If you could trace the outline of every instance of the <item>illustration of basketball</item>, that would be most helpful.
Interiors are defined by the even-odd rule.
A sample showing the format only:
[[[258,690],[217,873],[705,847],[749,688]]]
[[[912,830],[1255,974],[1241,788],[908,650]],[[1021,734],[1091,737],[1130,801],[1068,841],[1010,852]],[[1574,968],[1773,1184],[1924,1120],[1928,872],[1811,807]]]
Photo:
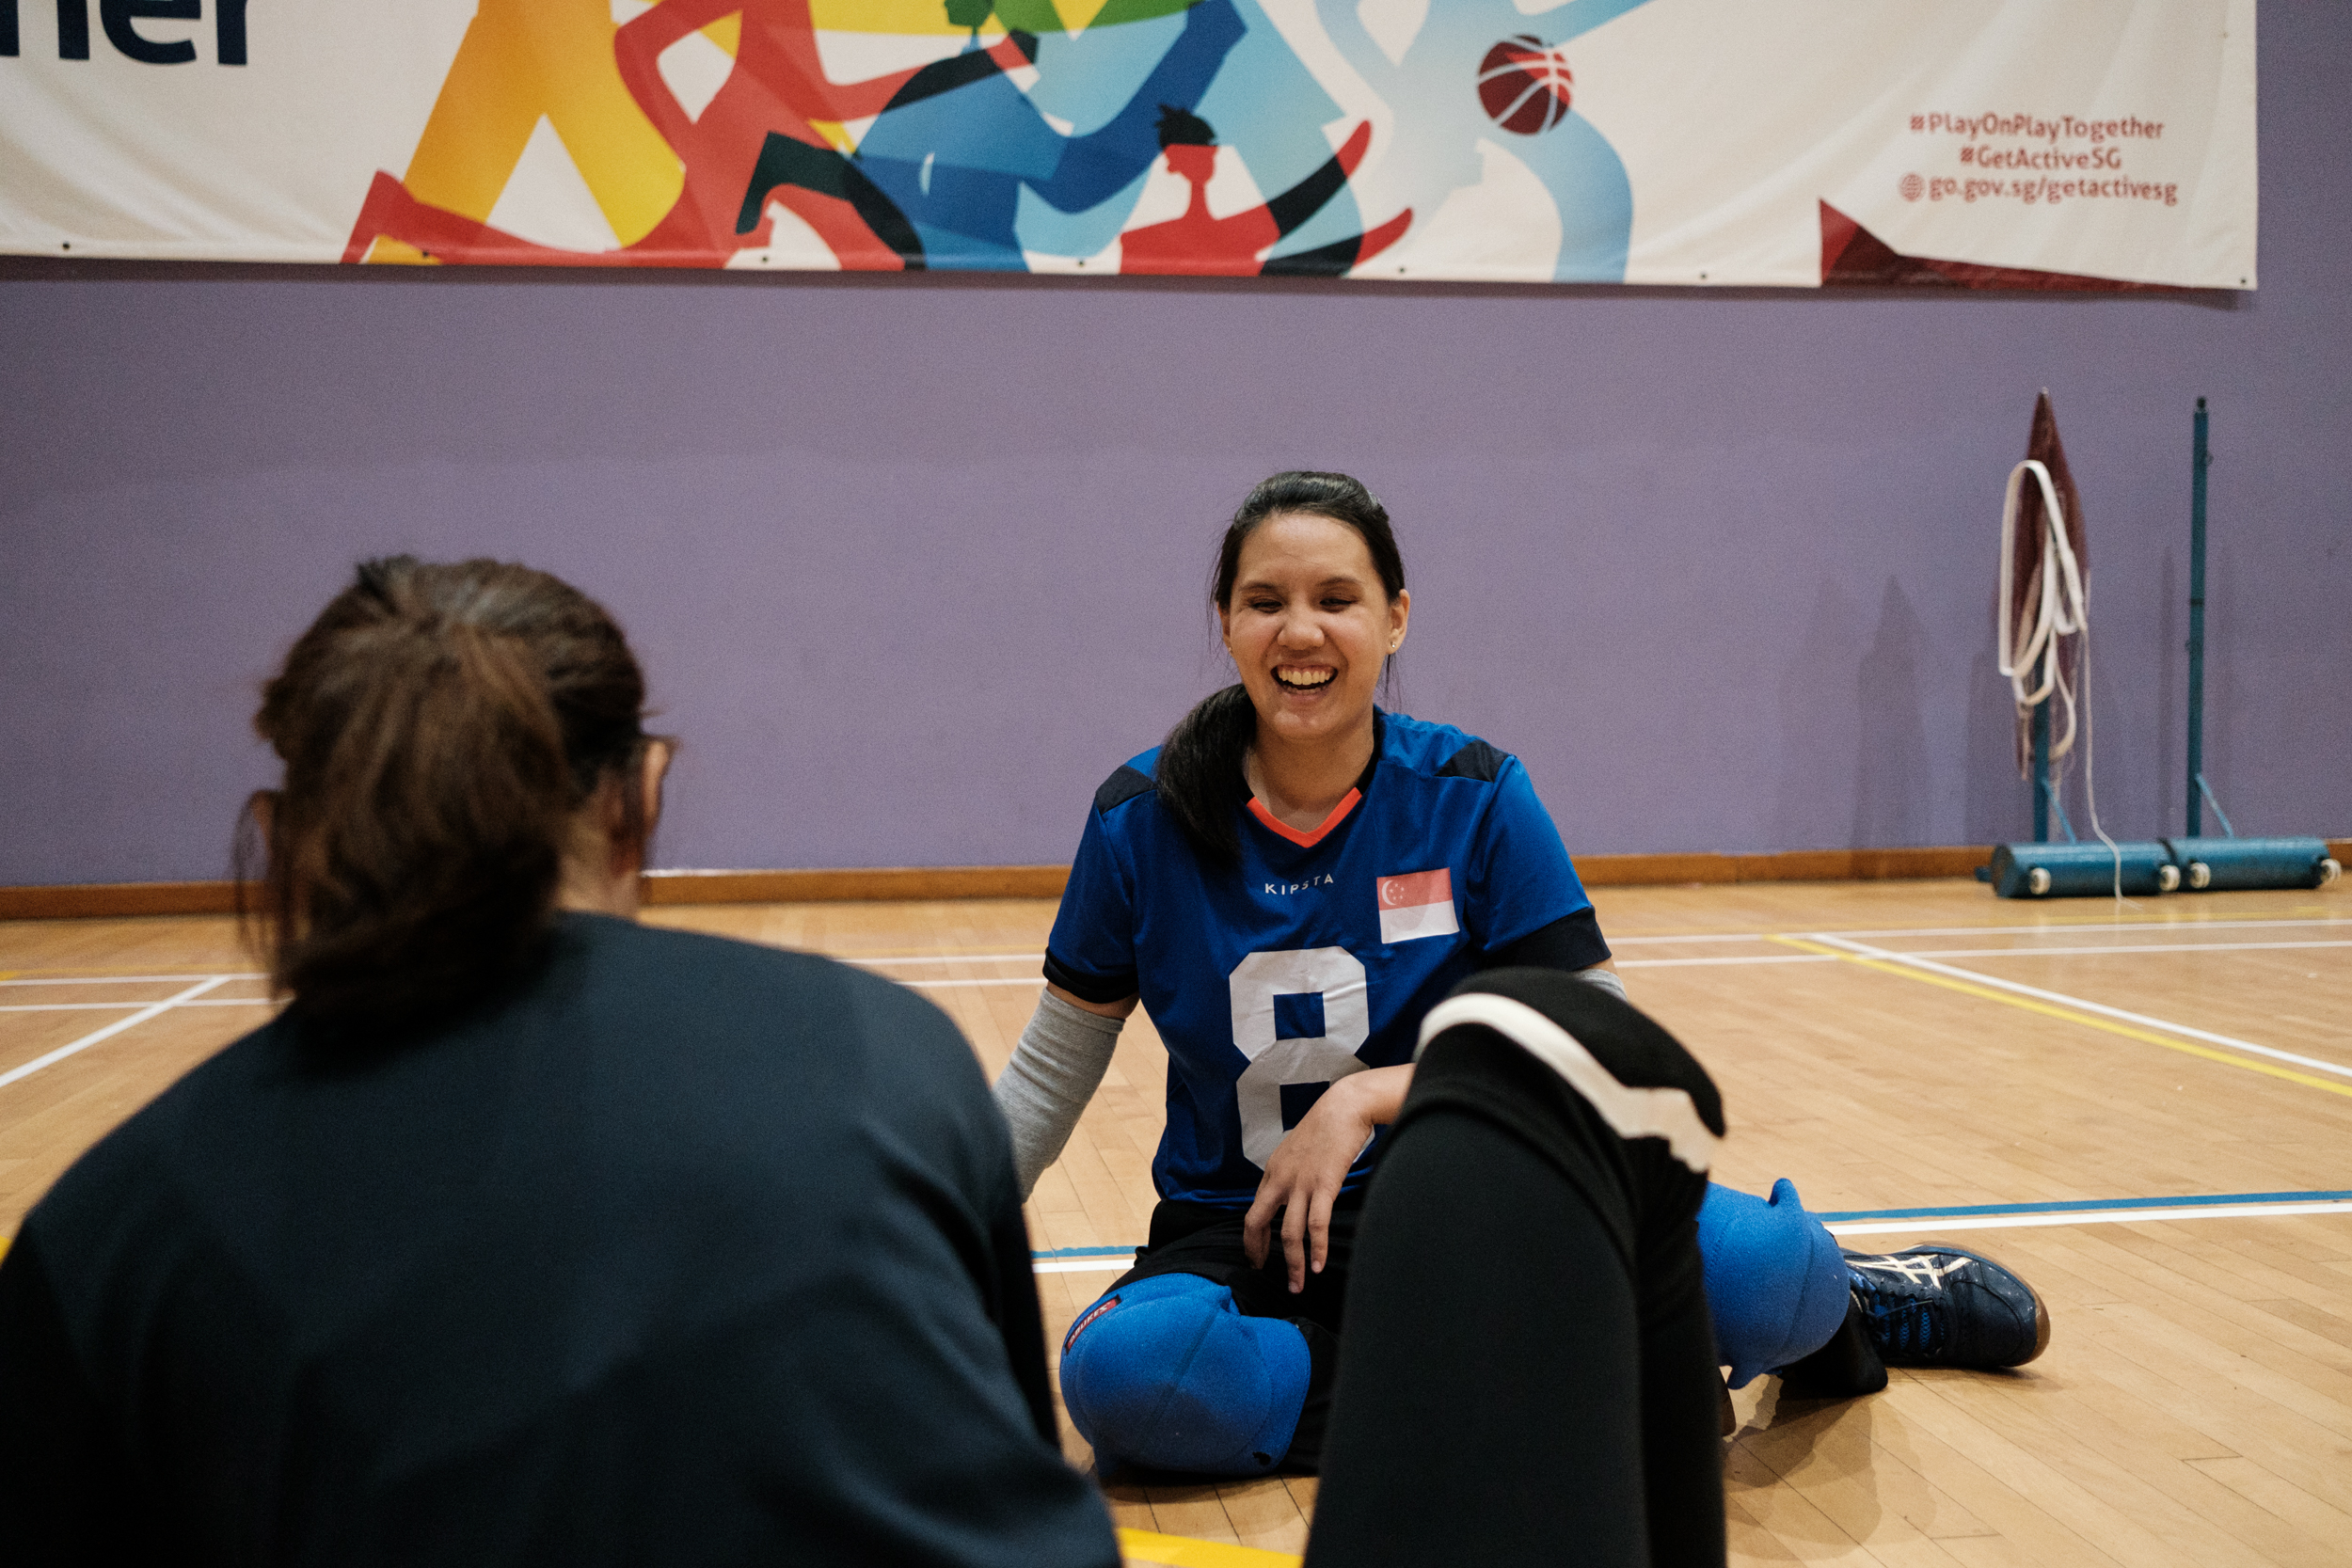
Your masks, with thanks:
[[[1483,106],[1495,124],[1518,135],[1533,135],[1549,129],[1566,117],[1571,103],[1572,75],[1558,48],[1530,35],[1519,35],[1496,43],[1485,56],[1478,70],[1478,90]]]

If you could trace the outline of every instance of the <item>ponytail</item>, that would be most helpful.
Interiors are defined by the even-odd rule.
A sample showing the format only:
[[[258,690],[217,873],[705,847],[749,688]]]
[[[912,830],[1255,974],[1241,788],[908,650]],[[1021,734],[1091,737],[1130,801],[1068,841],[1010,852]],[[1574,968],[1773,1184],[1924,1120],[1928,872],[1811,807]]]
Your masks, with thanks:
[[[1243,760],[1255,736],[1256,713],[1245,688],[1237,684],[1220,689],[1201,701],[1178,722],[1163,743],[1156,768],[1157,794],[1199,850],[1217,863],[1232,864],[1240,858],[1238,810],[1247,792],[1243,778]]]
[[[290,652],[284,671],[267,684],[255,727],[285,762],[283,787],[255,798],[253,816],[267,858],[256,914],[273,979],[301,1017],[343,1036],[377,1036],[426,1024],[464,1007],[531,967],[544,946],[575,816],[610,777],[623,780],[624,836],[642,847],[644,828],[632,776],[644,752],[642,676],[617,628],[596,604],[550,576],[485,560],[440,566],[397,558],[369,562]]]

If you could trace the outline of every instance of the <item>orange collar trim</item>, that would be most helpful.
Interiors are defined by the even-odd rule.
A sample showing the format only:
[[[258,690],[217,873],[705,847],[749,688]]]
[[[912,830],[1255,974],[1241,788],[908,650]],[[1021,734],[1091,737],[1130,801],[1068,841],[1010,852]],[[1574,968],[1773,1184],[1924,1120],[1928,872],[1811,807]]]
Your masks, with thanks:
[[[1361,800],[1360,790],[1352,787],[1319,826],[1310,832],[1303,832],[1277,819],[1254,795],[1247,802],[1248,808],[1263,825],[1288,841],[1305,847],[1313,847],[1336,829]]]

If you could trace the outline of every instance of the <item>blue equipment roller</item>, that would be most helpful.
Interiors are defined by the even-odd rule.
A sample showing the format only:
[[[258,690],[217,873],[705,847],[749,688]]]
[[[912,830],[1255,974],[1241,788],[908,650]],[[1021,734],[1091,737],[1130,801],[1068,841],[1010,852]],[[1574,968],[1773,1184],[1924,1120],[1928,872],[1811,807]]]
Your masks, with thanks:
[[[2323,839],[2303,837],[2226,838],[2184,836],[2162,841],[2179,873],[2179,885],[2192,891],[2233,891],[2255,889],[2318,888],[2335,879],[2342,870]]]
[[[2121,891],[2127,895],[2153,895],[2180,887],[2184,875],[2161,842],[2119,843],[2112,851],[2101,843],[2023,843],[1998,845],[1994,851],[1988,877],[1997,895],[2007,898],[2110,895],[2117,888],[2120,853]]]

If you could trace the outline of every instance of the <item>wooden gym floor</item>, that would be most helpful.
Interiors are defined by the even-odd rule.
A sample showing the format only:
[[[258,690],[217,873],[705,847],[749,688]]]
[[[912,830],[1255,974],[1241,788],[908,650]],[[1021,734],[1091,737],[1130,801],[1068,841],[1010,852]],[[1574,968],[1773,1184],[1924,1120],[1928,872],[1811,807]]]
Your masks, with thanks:
[[[1717,1177],[1754,1191],[1788,1175],[1851,1245],[1891,1249],[1937,1234],[1991,1249],[2042,1290],[2057,1325],[2048,1354],[2014,1373],[1899,1371],[1884,1395],[1840,1404],[1782,1401],[1769,1377],[1735,1396],[1741,1427],[1725,1449],[1732,1559],[1742,1563],[2313,1565],[2352,1561],[2352,900],[2336,890],[2019,905],[1959,881],[1601,889],[1599,907],[1633,997],[1692,1046],[1723,1085],[1733,1129]],[[189,1067],[265,1016],[264,991],[222,918],[0,923],[0,1235],[81,1149]],[[831,953],[916,986],[956,1018],[993,1075],[1031,1010],[1051,901],[991,902],[714,906],[654,911],[657,923]],[[1146,1234],[1165,1054],[1139,1014],[1101,1092],[1028,1211],[1048,1327],[1056,1338]],[[1311,1478],[1106,1490],[1132,1560],[1225,1568],[1282,1562],[1303,1548],[1315,1494]],[[1082,1465],[1090,1456],[1065,1421],[1065,1449]],[[1994,1209],[1929,1218],[1922,1208]]]

